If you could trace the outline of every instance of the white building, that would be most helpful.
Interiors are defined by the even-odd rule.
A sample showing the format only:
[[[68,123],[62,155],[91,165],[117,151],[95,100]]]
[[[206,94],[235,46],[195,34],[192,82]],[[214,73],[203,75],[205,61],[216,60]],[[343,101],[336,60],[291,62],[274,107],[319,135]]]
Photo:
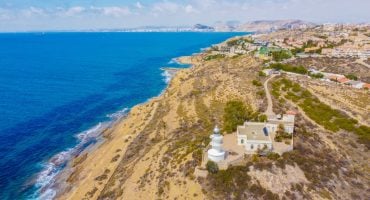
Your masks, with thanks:
[[[246,123],[242,126],[238,126],[237,131],[237,135],[238,145],[242,145],[244,146],[247,153],[253,153],[259,149],[261,150],[264,149],[272,150],[272,140],[269,133],[267,127],[266,129],[265,123],[255,122],[244,122]]]
[[[274,116],[269,118],[267,122],[245,122],[243,126],[237,126],[237,141],[238,145],[242,145],[245,147],[246,153],[251,154],[255,153],[258,149],[263,150],[273,151],[273,142],[275,134],[278,129],[279,125],[283,125],[285,133],[293,134],[294,130],[295,114],[294,112],[288,112],[287,114]]]
[[[275,133],[279,125],[282,124],[284,127],[284,131],[290,134],[291,134],[294,132],[295,114],[294,112],[287,112],[287,114],[281,115],[277,115],[269,118],[267,124],[266,122],[266,127],[267,127],[269,132],[271,133]]]
[[[344,84],[347,84],[354,88],[359,89],[364,88],[362,87],[366,84],[360,81],[354,81],[352,80]]]
[[[208,150],[208,159],[215,162],[219,162],[225,159],[225,152],[222,147],[223,141],[223,137],[220,133],[220,131],[218,127],[216,126],[214,130],[214,134],[213,134],[210,136],[211,140],[211,144],[212,148]]]

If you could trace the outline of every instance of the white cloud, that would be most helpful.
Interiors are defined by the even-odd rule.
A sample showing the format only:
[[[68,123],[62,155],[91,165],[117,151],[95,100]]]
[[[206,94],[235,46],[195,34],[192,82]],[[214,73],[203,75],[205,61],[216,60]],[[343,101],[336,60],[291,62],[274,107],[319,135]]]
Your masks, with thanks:
[[[186,13],[194,13],[198,12],[193,6],[189,4],[190,5],[185,6],[185,8],[184,8]]]
[[[179,4],[172,2],[166,1],[162,1],[164,2],[155,3],[152,8],[152,9],[154,12],[169,13],[176,13],[181,8],[180,4]]]
[[[121,7],[113,6],[111,7],[91,7],[91,10],[95,11],[106,16],[119,17],[121,17],[126,16],[131,14],[131,12],[129,8],[127,7]]]
[[[0,9],[0,20],[7,20],[11,19],[11,14],[12,14],[9,10],[1,8]]]
[[[142,26],[149,25],[191,25],[197,23],[212,25],[217,21],[222,21],[237,20],[242,22],[254,20],[285,19],[299,19],[316,22],[370,22],[370,0],[299,0],[180,0],[165,0],[147,1],[144,5],[142,0],[135,0],[125,6],[121,5],[117,5],[104,1],[105,6],[84,5],[70,7],[46,6],[34,6],[18,8],[10,6],[0,7],[0,30],[11,29],[15,27],[38,25],[37,28],[42,27],[46,29],[50,27],[70,27],[70,29],[82,27],[117,27],[117,28]],[[66,2],[72,1],[70,0],[63,0]]]
[[[137,7],[135,8],[142,9],[144,7],[140,2],[136,2],[135,6]]]
[[[78,6],[74,7],[69,8],[62,13],[64,16],[68,16],[68,17],[77,15],[82,14],[85,10],[86,12],[86,8]]]
[[[39,16],[43,16],[47,15],[46,11],[40,8],[34,7],[32,6],[26,9],[22,9],[24,10],[20,11],[20,14],[27,17]]]

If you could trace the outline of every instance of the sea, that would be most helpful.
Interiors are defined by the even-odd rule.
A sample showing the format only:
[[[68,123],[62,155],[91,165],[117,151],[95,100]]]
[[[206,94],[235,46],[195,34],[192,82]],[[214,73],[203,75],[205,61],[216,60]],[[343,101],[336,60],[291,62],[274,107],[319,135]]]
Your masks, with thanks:
[[[177,57],[201,52],[204,48],[234,36],[248,34],[246,33],[120,33],[116,32],[92,33],[59,33],[51,32],[47,33],[0,33],[0,199],[53,199],[56,189],[52,186],[58,173],[64,168],[69,160],[87,147],[97,142],[100,132],[116,121],[126,115],[133,106],[147,101],[151,98],[158,95],[165,89],[170,77],[159,68],[164,67],[189,67],[176,62]]]

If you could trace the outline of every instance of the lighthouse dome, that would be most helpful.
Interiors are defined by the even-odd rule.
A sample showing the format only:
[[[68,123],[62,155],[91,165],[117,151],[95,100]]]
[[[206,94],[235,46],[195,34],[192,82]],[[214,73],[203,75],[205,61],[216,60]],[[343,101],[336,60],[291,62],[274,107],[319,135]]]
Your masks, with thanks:
[[[214,129],[214,134],[220,134],[220,130],[217,125]]]

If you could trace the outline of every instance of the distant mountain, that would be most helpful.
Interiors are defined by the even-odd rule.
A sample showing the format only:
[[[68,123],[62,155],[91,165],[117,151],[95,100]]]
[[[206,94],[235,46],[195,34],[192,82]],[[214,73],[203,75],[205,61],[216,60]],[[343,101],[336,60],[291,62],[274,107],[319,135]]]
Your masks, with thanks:
[[[270,32],[281,29],[285,29],[306,28],[310,27],[315,26],[315,24],[299,20],[263,20],[261,21],[254,21],[250,22],[242,23],[238,21],[230,21],[224,22],[218,21],[212,26],[201,24],[196,24],[193,26],[147,26],[135,28],[121,29],[108,29],[90,30],[86,31],[105,31],[128,32],[255,32],[259,33],[264,32]]]
[[[306,28],[314,26],[316,25],[312,23],[300,20],[263,20],[259,21],[255,21],[237,24],[238,25],[230,25],[227,21],[226,23],[218,22],[214,25],[215,31],[230,31],[251,32],[269,32],[281,29],[285,29]]]
[[[213,32],[215,29],[212,27],[205,25],[199,24],[195,24],[197,25],[194,25],[193,29],[196,30],[200,30]]]

